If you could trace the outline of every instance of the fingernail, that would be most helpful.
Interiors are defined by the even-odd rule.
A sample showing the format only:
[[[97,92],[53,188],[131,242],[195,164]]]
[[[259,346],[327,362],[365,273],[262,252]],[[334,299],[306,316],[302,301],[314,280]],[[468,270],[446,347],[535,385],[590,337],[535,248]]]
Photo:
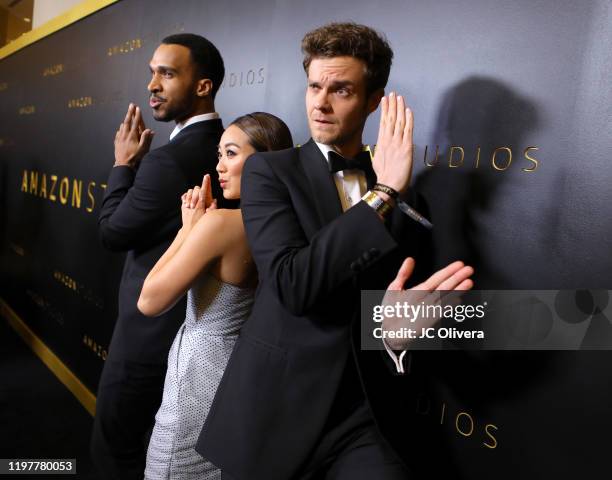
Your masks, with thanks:
[[[392,91],[389,96],[392,97],[396,94]]]

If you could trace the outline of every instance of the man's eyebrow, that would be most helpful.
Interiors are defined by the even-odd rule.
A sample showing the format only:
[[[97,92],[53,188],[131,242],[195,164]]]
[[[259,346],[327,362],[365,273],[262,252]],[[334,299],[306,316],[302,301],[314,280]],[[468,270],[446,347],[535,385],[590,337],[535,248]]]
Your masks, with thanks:
[[[340,88],[349,86],[353,88],[354,84],[355,83],[349,80],[335,80],[330,82],[329,83],[329,87],[332,88]],[[309,80],[308,83],[309,85],[320,86],[320,82],[312,80]]]
[[[348,80],[335,80],[330,83],[330,86],[335,87],[341,87],[350,86],[354,86],[354,82],[352,82]]]
[[[174,68],[168,66],[160,65],[159,65],[154,68],[150,65],[149,64],[149,69],[152,73],[155,69],[156,70],[163,73],[164,72],[171,72],[176,73],[177,70]]]

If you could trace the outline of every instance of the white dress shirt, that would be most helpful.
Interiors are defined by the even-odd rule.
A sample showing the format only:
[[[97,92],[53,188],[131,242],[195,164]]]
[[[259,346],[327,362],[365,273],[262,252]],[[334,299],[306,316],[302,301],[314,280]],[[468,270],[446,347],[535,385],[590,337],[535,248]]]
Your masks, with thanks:
[[[182,123],[177,123],[174,129],[171,133],[169,139],[171,140],[184,128],[195,123],[208,120],[218,119],[220,115],[216,112],[209,113],[198,115],[191,117]]]
[[[355,169],[334,172],[333,176],[341,203],[343,212],[347,210],[360,201],[362,196],[366,193],[367,186],[365,174],[362,170]],[[334,150],[332,147],[317,142],[316,144],[329,164],[328,152]]]
[[[333,175],[336,186],[341,203],[343,212],[358,203],[366,192],[367,186],[365,174],[362,170],[356,169],[337,171]],[[405,374],[403,361],[407,350],[402,351],[398,357],[392,349],[387,344],[383,338],[382,341],[385,349],[395,364],[397,373]],[[318,147],[329,164],[328,152],[335,149],[327,145],[315,142]]]

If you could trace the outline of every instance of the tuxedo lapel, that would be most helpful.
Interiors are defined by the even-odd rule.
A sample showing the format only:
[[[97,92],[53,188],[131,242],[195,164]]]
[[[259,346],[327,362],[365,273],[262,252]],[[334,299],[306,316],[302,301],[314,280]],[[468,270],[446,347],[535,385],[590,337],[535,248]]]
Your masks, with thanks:
[[[312,193],[312,198],[314,203],[322,225],[327,224],[342,213],[342,208],[335,183],[329,169],[327,161],[314,141],[311,139],[298,150],[300,160]]]
[[[366,178],[367,189],[369,190],[373,187],[376,182],[376,175],[374,171],[371,162],[371,160],[364,169],[364,171]],[[370,160],[372,157],[372,155],[370,151]]]

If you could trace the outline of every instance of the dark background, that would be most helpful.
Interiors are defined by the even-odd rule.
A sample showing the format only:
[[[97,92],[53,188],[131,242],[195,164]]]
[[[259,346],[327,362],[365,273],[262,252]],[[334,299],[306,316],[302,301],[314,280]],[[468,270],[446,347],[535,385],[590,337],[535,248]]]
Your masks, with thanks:
[[[415,185],[430,202],[438,266],[460,257],[476,266],[476,287],[482,289],[612,289],[610,243],[612,224],[611,208],[612,94],[610,89],[612,16],[610,2],[445,0],[438,2],[398,1],[199,1],[123,0],[0,61],[0,144],[0,295],[86,385],[95,392],[115,320],[117,291],[123,257],[103,250],[98,241],[96,224],[105,181],[113,162],[112,139],[130,101],[143,107],[147,124],[157,131],[153,147],[165,143],[173,125],[154,123],[147,106],[148,61],[162,37],[180,31],[200,33],[217,44],[226,62],[226,80],[217,97],[217,108],[226,124],[238,115],[257,110],[272,112],[287,121],[297,143],[309,139],[303,102],[305,83],[299,46],[303,33],[330,20],[363,22],[385,33],[396,53],[388,88],[404,95],[415,112]],[[414,430],[405,433],[407,445],[414,450],[415,466],[431,476],[437,471],[451,478],[596,478],[606,471],[612,426],[609,352],[419,352],[412,355],[411,390],[406,392],[406,415],[414,415]],[[49,191],[52,175],[69,179],[68,204],[21,191],[23,171],[46,173]],[[366,124],[365,141],[373,145],[377,134],[378,113]],[[83,182],[81,208],[70,206],[74,180]],[[609,320],[599,318],[602,335],[610,334]],[[87,187],[91,181],[95,205],[90,213]],[[466,154],[462,166],[448,167],[461,159],[458,147]]]

